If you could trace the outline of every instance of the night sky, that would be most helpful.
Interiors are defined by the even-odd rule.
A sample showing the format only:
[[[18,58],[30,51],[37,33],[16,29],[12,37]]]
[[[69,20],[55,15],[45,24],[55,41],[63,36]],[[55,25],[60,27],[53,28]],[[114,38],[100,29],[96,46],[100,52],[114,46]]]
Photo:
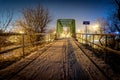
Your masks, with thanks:
[[[52,16],[53,21],[48,25],[51,27],[55,27],[56,25],[56,20],[60,18],[72,18],[76,20],[76,24],[77,28],[79,28],[83,26],[82,23],[84,20],[88,20],[91,21],[92,24],[97,18],[104,17],[106,18],[109,14],[111,12],[115,9],[114,0],[0,0],[0,9],[1,11],[5,9],[13,9],[15,13],[14,14],[14,19],[15,19],[19,18],[21,14],[20,13],[21,9],[22,9],[26,7],[34,6],[40,3],[41,4],[46,8],[48,8],[50,12],[50,13]]]

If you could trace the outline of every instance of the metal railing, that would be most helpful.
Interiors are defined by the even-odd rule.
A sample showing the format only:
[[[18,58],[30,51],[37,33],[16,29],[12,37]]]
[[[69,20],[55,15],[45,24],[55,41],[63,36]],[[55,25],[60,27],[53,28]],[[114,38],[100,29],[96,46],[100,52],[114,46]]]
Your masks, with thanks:
[[[88,45],[95,49],[95,48],[99,49],[103,49],[105,52],[107,49],[107,53],[111,52],[116,54],[120,55],[120,41],[118,40],[116,40],[117,35],[120,39],[120,35],[106,34],[90,34],[78,33],[77,32],[76,37],[80,43]]]
[[[8,59],[9,58],[8,56],[12,57],[11,56],[10,54],[12,54],[14,56],[18,54],[23,57],[29,53],[31,51],[29,50],[35,51],[35,50],[31,48],[36,48],[36,47],[41,45],[45,43],[47,43],[54,40],[55,36],[55,34],[51,33],[41,33],[31,34],[27,34],[11,33],[4,33],[0,34],[0,60],[6,59],[6,55]]]

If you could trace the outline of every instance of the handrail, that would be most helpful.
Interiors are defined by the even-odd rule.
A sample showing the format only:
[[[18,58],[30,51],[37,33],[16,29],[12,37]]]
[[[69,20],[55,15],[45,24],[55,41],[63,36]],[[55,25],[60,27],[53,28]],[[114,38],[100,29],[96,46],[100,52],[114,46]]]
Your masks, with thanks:
[[[114,53],[120,55],[120,51],[115,50],[110,48],[106,46],[101,46],[103,45],[96,44],[93,42],[87,40],[87,41],[85,40],[87,39],[84,39],[80,37],[79,36],[80,39],[86,41],[87,42],[97,46],[109,51]],[[108,36],[120,36],[120,34],[115,35],[111,34],[86,34],[82,33],[78,33],[76,34],[85,35],[95,35]]]
[[[102,46],[98,44],[96,44],[87,40],[87,42],[91,43],[91,44],[95,45],[104,49],[115,53],[119,55],[120,55],[120,51],[115,50],[105,46]],[[84,38],[83,40],[85,40]],[[82,38],[81,37],[81,39],[82,39]]]
[[[26,34],[28,33],[0,33],[0,36],[5,36],[18,35],[23,35],[21,34],[28,35],[41,35],[39,34],[45,35],[47,33],[37,33],[31,34],[33,33]]]
[[[10,51],[20,48],[22,48],[22,45],[19,45],[19,46],[11,48],[6,50],[0,51],[0,54],[9,52]]]
[[[0,54],[6,53],[10,51],[12,51],[16,49],[23,48],[23,51],[22,51],[24,55],[24,47],[27,47],[31,45],[39,44],[41,41],[33,42],[34,43],[29,43],[25,44],[24,39],[25,35],[44,35],[48,33],[41,33],[31,34],[27,34],[13,33],[3,33],[1,34],[0,35],[1,36],[9,36],[16,35],[20,35],[22,39],[22,44],[15,47],[13,47],[9,49],[1,51],[0,50]]]
[[[22,45],[18,45],[20,46],[15,47],[2,51],[0,51],[0,54],[9,52],[10,51],[21,48],[24,46]],[[24,47],[26,47],[31,46],[29,45],[34,45],[40,43],[42,41],[37,41],[39,42],[35,42],[31,44],[32,43],[25,44]]]
[[[89,35],[95,35],[108,36],[120,36],[120,34],[99,34],[87,33],[88,34],[84,33],[76,33],[76,34]]]

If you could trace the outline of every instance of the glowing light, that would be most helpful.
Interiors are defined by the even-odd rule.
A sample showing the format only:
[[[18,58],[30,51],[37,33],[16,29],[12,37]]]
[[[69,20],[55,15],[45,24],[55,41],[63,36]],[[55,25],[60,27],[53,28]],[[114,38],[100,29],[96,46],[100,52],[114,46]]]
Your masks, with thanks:
[[[115,34],[119,34],[118,30],[117,32],[116,30]]]
[[[61,38],[64,38],[65,36],[65,34],[63,32],[61,35]]]
[[[24,34],[24,31],[19,31],[20,34]]]
[[[98,24],[97,24],[93,26],[93,28],[95,31],[98,30],[99,26]]]
[[[65,31],[65,33],[68,29],[68,27],[63,27],[63,31]]]
[[[19,41],[20,37],[16,36],[11,36],[8,38],[8,42],[9,41],[13,43],[15,43]]]
[[[54,31],[53,34],[56,34],[56,31]]]
[[[61,38],[67,38],[71,37],[71,34],[70,33],[66,34],[67,33],[62,33],[61,36]]]
[[[67,38],[71,37],[70,33],[66,35]]]
[[[77,33],[80,33],[80,29],[79,30],[78,28]]]

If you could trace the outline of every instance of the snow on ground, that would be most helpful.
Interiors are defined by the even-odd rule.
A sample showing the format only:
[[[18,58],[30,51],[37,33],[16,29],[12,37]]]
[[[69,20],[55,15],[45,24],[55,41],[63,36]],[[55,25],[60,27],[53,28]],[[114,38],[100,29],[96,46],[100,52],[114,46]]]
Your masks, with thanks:
[[[100,58],[96,57],[93,52],[89,50],[86,48],[84,47],[86,46],[83,46],[79,43],[77,41],[77,45],[78,44],[81,49],[82,47],[82,49],[86,54],[86,55],[90,57],[94,62],[95,63],[99,66],[100,69],[104,71],[105,74],[111,78],[111,80],[120,80],[120,74],[116,74],[111,68],[110,65],[106,64],[105,61]],[[103,54],[104,54],[104,53],[103,52]]]
[[[0,71],[0,78],[4,80],[10,79],[11,80],[106,80],[106,79],[102,74],[95,66],[84,54],[74,42],[73,39],[62,39],[64,40],[59,40],[55,42],[50,46],[52,47],[47,47],[47,49],[43,49],[46,51],[42,52],[43,51],[39,50],[33,54],[35,55],[28,56],[30,57],[28,59],[24,59],[15,64],[14,64],[10,66],[6,69]]]

